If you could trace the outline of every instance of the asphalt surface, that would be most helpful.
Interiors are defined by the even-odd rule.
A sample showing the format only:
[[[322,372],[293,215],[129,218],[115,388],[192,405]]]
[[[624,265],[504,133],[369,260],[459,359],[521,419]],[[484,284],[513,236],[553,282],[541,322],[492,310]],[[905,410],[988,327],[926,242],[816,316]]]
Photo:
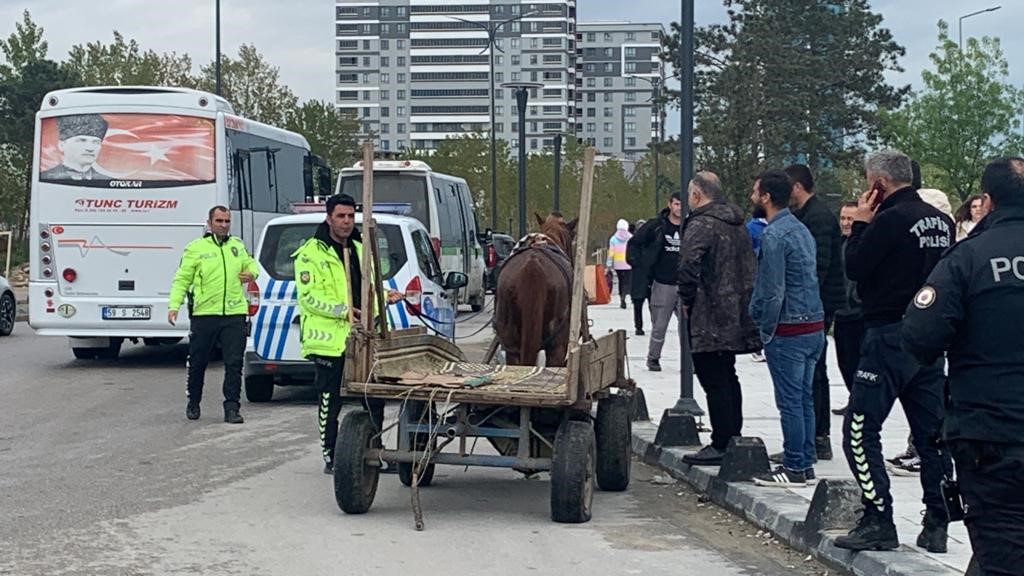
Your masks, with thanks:
[[[109,575],[198,574],[252,575],[389,574],[407,570],[422,574],[672,574],[754,575],[823,574],[824,569],[756,537],[748,524],[698,502],[689,489],[652,477],[653,472],[637,464],[629,492],[595,494],[593,521],[583,525],[558,525],[549,521],[547,476],[529,480],[512,471],[440,467],[432,487],[421,490],[426,530],[415,532],[408,491],[394,475],[382,475],[374,507],[364,516],[345,516],[334,503],[331,478],[323,474],[317,446],[314,394],[304,387],[277,388],[272,404],[243,404],[244,425],[223,424],[220,402],[221,365],[209,367],[202,419],[194,423],[184,418],[184,364],[187,346],[158,347],[126,346],[119,361],[75,361],[63,338],[37,337],[21,322],[11,337],[0,339],[0,399],[0,575]],[[465,343],[471,359],[482,356],[487,332]],[[480,316],[459,330],[464,334],[485,323]]]

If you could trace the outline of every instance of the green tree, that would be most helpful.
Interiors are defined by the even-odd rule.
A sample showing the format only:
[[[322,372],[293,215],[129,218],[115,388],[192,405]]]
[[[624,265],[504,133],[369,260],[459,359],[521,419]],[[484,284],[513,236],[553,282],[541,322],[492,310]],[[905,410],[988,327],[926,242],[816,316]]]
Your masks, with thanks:
[[[73,46],[63,64],[87,85],[194,86],[197,81],[192,75],[192,59],[186,54],[169,53],[159,54],[151,50],[143,51],[135,39],[126,40],[121,33],[113,31],[114,41],[109,45],[98,41]]]
[[[288,114],[287,129],[301,134],[306,137],[313,152],[323,158],[335,175],[343,168],[351,166],[358,159],[359,151],[358,133],[359,125],[353,114],[341,111],[327,101],[309,100],[298,106]]]
[[[222,54],[222,96],[231,103],[236,113],[242,116],[265,123],[278,126],[285,125],[291,112],[298,106],[298,99],[292,91],[280,82],[279,69],[267,62],[254,45],[244,44],[239,49],[238,58],[234,59]],[[213,62],[201,68],[198,84],[201,89],[211,92],[215,91],[215,66]]]
[[[30,175],[34,137],[35,113],[48,92],[76,85],[78,79],[55,62],[46,58],[48,50],[47,44],[43,39],[43,29],[36,26],[27,10],[23,15],[23,20],[15,25],[15,32],[0,42],[0,53],[3,57],[0,67],[0,226],[12,230],[19,247],[23,250],[26,238],[30,197]]]
[[[900,70],[898,60],[905,50],[895,42],[889,30],[881,27],[882,16],[871,11],[867,0],[723,0],[729,11],[729,23],[701,28],[696,34],[698,74],[696,79],[697,121],[696,132],[701,142],[698,165],[719,172],[727,191],[745,196],[751,177],[766,166],[778,167],[798,159],[814,167],[848,165],[862,153],[858,144],[876,133],[879,109],[897,107],[908,89],[888,86],[883,73]],[[679,36],[677,24],[674,33],[665,43],[665,54],[678,68]]]
[[[1021,116],[1024,112],[1024,92],[1010,84],[1007,62],[997,38],[969,39],[963,52],[949,36],[949,26],[941,20],[938,24],[938,48],[931,54],[932,68],[922,72],[925,88],[901,108],[885,116],[883,137],[889,143],[937,171],[937,178],[930,185],[956,194],[962,202],[976,192],[985,163],[993,157],[1021,151],[1024,140],[1021,136]]]

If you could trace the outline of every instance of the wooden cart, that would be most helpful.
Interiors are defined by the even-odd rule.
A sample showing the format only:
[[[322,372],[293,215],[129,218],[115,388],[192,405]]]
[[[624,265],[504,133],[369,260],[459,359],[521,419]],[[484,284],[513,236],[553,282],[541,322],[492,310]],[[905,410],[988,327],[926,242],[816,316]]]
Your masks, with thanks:
[[[590,520],[594,481],[604,490],[625,491],[630,481],[632,384],[625,376],[626,335],[622,329],[594,339],[583,329],[583,275],[588,234],[595,150],[586,151],[577,240],[570,325],[570,349],[566,368],[542,368],[468,363],[459,347],[422,329],[388,332],[384,326],[374,331],[368,320],[349,337],[343,392],[362,399],[369,409],[343,412],[335,452],[334,487],[337,504],[345,513],[358,514],[368,511],[374,499],[382,463],[397,464],[401,481],[415,490],[430,485],[436,464],[511,468],[524,473],[551,472],[551,518],[558,522],[582,523]],[[372,195],[372,146],[364,150],[364,223],[373,249]],[[383,402],[399,402],[397,446],[385,447],[382,441]],[[363,302],[383,302],[380,294],[372,294],[369,275],[364,275]],[[477,454],[476,438],[485,438],[498,454]],[[417,494],[413,495],[418,529],[423,529]],[[364,271],[375,255],[366,249]]]

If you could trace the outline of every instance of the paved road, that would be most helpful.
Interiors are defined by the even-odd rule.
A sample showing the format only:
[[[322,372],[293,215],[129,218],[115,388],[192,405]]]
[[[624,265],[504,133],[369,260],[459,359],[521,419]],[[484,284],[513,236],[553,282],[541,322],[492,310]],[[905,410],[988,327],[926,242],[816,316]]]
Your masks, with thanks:
[[[595,520],[583,526],[556,525],[549,521],[547,477],[529,481],[511,471],[441,468],[433,486],[422,491],[426,531],[414,532],[408,492],[393,475],[383,475],[374,508],[365,516],[345,516],[335,506],[330,478],[322,474],[316,445],[314,397],[307,388],[278,389],[272,405],[243,404],[244,426],[222,424],[219,402],[220,365],[211,366],[202,420],[191,423],[184,418],[184,345],[160,349],[126,345],[120,361],[104,363],[73,360],[62,339],[36,337],[25,324],[19,324],[13,337],[0,339],[0,396],[3,400],[0,434],[0,575],[138,575],[161,574],[289,575],[388,574],[406,569],[421,574],[487,573],[492,574],[690,574],[741,575],[824,574],[824,569],[756,538],[750,526],[701,503],[684,487],[650,482],[652,471],[638,466],[629,492],[595,494]]]

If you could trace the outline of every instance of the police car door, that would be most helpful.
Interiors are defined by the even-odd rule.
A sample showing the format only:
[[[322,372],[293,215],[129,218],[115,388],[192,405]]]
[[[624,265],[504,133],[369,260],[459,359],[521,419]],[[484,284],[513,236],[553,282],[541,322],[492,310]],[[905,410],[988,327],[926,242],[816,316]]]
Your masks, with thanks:
[[[294,271],[294,262],[291,256],[306,240],[314,235],[319,221],[272,225],[266,227],[257,257],[262,270],[258,282],[260,290],[260,307],[253,321],[252,334],[253,350],[261,359],[279,361],[302,361],[299,322]]]
[[[422,291],[422,301],[421,306],[423,315],[436,321],[424,319],[425,323],[442,335],[448,338],[454,338],[454,330],[456,293],[445,290],[443,275],[440,265],[431,247],[429,238],[423,230],[415,229],[411,231],[413,249],[421,277]]]

